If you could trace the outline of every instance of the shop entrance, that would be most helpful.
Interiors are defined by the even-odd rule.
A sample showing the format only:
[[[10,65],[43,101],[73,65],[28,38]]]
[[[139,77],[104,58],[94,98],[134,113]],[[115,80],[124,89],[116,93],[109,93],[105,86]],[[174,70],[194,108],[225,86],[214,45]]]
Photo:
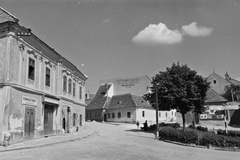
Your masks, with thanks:
[[[26,107],[25,112],[25,119],[24,132],[25,138],[33,138],[34,134],[35,118],[35,110],[34,108]]]
[[[44,112],[44,132],[45,136],[47,134],[52,134],[53,130],[53,118],[54,106],[46,104],[45,103]]]

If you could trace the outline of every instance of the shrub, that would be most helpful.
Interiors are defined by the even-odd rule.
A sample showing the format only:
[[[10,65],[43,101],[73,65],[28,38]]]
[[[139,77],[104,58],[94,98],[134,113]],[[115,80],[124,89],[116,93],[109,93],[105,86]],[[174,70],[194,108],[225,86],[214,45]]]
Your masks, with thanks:
[[[217,134],[221,135],[225,135],[231,137],[240,137],[240,131],[228,130],[228,134],[226,134],[225,130],[223,130],[219,129],[218,131],[217,129]]]
[[[180,124],[178,123],[163,123],[163,122],[159,124],[159,127],[168,127],[166,126],[170,127],[175,128],[180,128]]]
[[[170,127],[161,127],[159,131],[159,135],[161,139],[169,140],[171,141],[175,141],[188,144],[191,143],[195,143],[200,145],[207,146],[210,144],[213,146],[218,147],[232,147],[236,146],[240,147],[240,137],[233,137],[215,134],[212,132],[204,132],[188,128],[183,133],[183,130],[177,129]]]
[[[188,128],[195,129],[195,126],[193,125],[189,125]]]
[[[196,129],[202,131],[207,132],[208,130],[208,128],[207,127],[197,126]]]
[[[159,136],[163,139],[176,141],[184,143],[196,143],[197,137],[198,137],[197,133],[193,130],[185,130],[185,132],[183,132],[183,130],[176,129],[171,127],[162,127],[159,131]]]

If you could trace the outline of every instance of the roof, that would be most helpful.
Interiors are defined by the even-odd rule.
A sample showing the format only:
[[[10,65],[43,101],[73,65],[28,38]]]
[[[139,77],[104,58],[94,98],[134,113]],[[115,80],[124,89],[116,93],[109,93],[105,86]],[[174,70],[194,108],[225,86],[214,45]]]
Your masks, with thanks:
[[[4,9],[0,7],[0,23],[7,22],[7,21],[18,22],[19,20],[13,15]]]
[[[16,34],[21,33],[27,33],[31,36],[25,36],[21,37],[21,38],[32,46],[37,50],[38,50],[43,53],[45,53],[44,55],[46,56],[53,61],[57,61],[55,62],[57,63],[61,60],[64,66],[65,66],[73,72],[73,74],[82,79],[85,81],[86,81],[88,77],[83,73],[73,64],[65,58],[61,56],[61,55],[35,35],[31,32],[31,29],[26,28],[18,23],[19,21],[16,17],[7,11],[0,7],[0,23],[7,23],[10,21],[15,23],[11,24],[14,25],[14,31],[12,31]],[[41,47],[41,49],[38,48],[40,44],[45,47]],[[38,47],[36,47],[36,43],[33,42],[36,41],[38,45]],[[44,48],[47,48],[47,51],[44,50]],[[51,55],[54,55],[52,58]]]
[[[112,98],[108,107],[107,108],[107,109],[124,108],[136,107],[137,108],[144,108],[153,109],[149,103],[147,103],[145,99],[141,96],[135,95],[130,94],[132,93],[128,93],[126,94],[116,95],[112,97]]]
[[[99,109],[104,108],[107,101],[108,99],[109,101],[109,97],[107,97],[107,92],[111,86],[111,84],[106,84],[108,85],[104,84],[106,85],[101,85],[98,90],[95,96],[91,102],[87,105],[86,110],[91,109]]]
[[[227,101],[227,100],[212,89],[210,89],[207,91],[205,103],[207,104],[212,103],[226,103]]]
[[[229,82],[235,85],[240,85],[240,82],[234,79],[231,79],[227,81],[229,81]]]

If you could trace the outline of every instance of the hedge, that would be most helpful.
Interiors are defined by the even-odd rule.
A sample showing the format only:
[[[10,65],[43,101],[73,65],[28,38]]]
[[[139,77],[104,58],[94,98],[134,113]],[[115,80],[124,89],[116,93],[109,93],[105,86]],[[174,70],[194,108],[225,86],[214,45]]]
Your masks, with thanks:
[[[163,123],[159,123],[159,128],[164,127],[169,127],[176,128],[180,128],[180,124],[178,123],[165,123],[161,122]],[[150,126],[149,129],[151,131],[155,131],[156,129],[156,124],[154,124]]]
[[[185,131],[178,129],[175,129],[171,127],[162,127],[161,129],[160,127],[159,133],[160,139],[166,140],[175,141],[188,144],[193,143],[199,145],[208,146],[210,143],[212,146],[219,147],[233,147],[235,146],[240,147],[240,137],[230,137],[222,135],[215,134],[212,132],[205,132],[187,128]]]
[[[226,134],[225,130],[218,129],[217,132],[217,134],[222,135],[228,136],[231,137],[240,137],[240,131],[228,130],[228,134]]]

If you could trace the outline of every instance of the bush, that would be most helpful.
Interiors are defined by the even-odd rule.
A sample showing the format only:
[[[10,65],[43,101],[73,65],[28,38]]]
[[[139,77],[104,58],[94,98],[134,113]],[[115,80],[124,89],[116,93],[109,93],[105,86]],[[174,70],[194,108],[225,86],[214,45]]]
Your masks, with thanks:
[[[221,147],[227,147],[231,146],[229,147],[238,146],[239,148],[240,144],[240,139],[239,137],[235,138],[237,137],[229,137],[222,135],[217,135],[213,133],[209,133],[207,132],[203,134],[200,142],[200,145],[205,145],[203,146],[210,144],[214,146]]]
[[[180,128],[180,124],[178,123],[159,123],[159,129],[162,127],[167,127],[176,128]],[[155,131],[156,129],[156,124],[154,124],[149,127],[149,131]]]
[[[228,130],[228,134],[226,134],[225,130],[223,130],[219,129],[218,131],[217,129],[217,134],[221,135],[225,135],[231,137],[240,137],[240,131]]]
[[[161,127],[159,131],[159,135],[161,139],[169,140],[171,141],[175,141],[188,144],[193,143],[205,146],[208,146],[210,143],[212,146],[219,147],[232,147],[236,146],[240,147],[240,137],[233,137],[215,134],[212,132],[201,132],[197,130],[191,129],[186,129],[184,133],[183,130],[176,129],[171,127]]]
[[[207,132],[208,130],[208,128],[207,127],[197,126],[196,129],[202,131]]]
[[[180,124],[178,123],[163,123],[163,122],[159,124],[159,127],[169,127],[176,128],[180,128]]]
[[[195,126],[193,125],[189,125],[188,128],[195,129]]]
[[[183,130],[176,129],[171,127],[162,127],[159,131],[159,136],[164,139],[169,140],[177,141],[179,142],[186,143],[190,144],[188,143],[196,143],[197,137],[198,137],[197,133],[193,130],[185,130],[185,132],[183,132]]]

